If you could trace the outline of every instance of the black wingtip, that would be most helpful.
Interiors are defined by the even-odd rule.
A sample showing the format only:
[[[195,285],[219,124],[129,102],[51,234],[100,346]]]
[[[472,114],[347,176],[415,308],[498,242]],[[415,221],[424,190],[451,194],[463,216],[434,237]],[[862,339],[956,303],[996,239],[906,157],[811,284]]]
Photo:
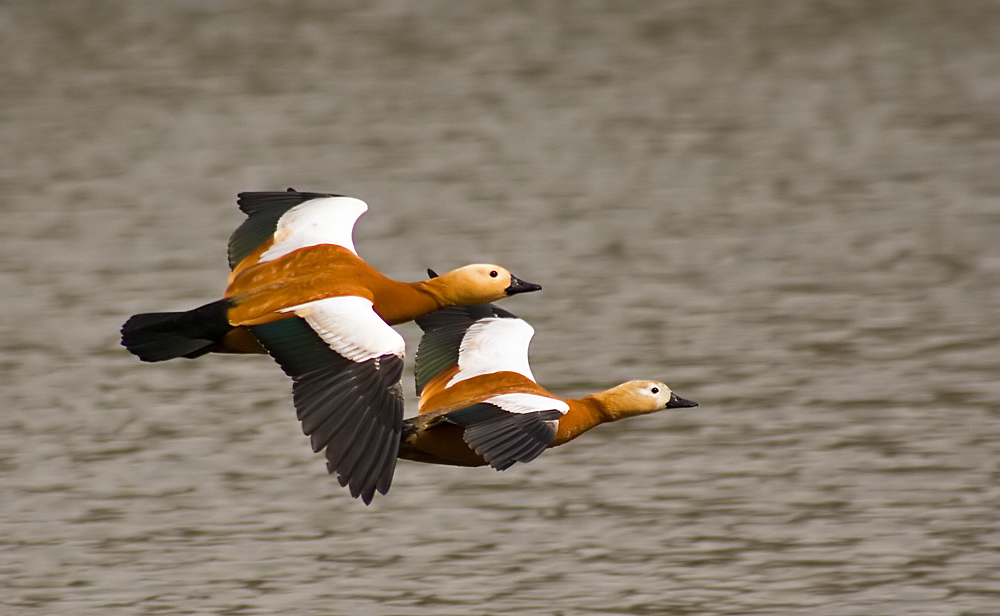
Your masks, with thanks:
[[[314,450],[325,450],[328,472],[337,475],[340,484],[349,488],[352,496],[370,504],[376,492],[386,493],[391,485],[402,430],[403,399],[400,381],[403,369],[403,358],[390,354],[362,362],[355,362],[336,354],[303,319],[296,317],[250,327],[252,332],[293,380],[293,399],[297,414]]]
[[[486,401],[445,414],[443,420],[464,427],[463,440],[492,467],[499,471],[505,470],[517,462],[527,463],[539,456],[549,445],[556,434],[556,428],[550,422],[563,416],[561,411],[553,409],[524,413],[510,413]]]

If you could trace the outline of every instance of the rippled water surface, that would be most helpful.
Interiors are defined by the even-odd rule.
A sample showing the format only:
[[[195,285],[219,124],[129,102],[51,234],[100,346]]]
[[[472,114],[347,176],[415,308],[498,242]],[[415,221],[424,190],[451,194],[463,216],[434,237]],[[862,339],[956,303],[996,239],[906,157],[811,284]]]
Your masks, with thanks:
[[[1000,609],[1000,14],[994,2],[462,2],[11,2],[0,4],[0,489],[0,614],[607,614],[996,615]],[[367,508],[337,487],[298,429],[287,380],[267,357],[218,357],[142,365],[118,346],[118,327],[132,312],[189,308],[217,297],[225,285],[225,239],[240,221],[235,192],[288,187],[355,194],[371,203],[354,234],[361,256],[399,280],[476,261],[498,261],[545,290],[504,303],[537,328],[531,356],[536,377],[556,393],[578,396],[632,378],[660,378],[701,407],[610,424],[507,473],[400,463],[393,490]]]

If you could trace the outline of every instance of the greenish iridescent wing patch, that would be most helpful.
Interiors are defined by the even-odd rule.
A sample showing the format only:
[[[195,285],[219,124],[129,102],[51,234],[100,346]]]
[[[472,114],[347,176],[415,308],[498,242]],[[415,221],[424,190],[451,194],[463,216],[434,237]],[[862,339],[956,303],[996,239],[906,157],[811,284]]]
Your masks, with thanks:
[[[518,318],[511,313],[492,304],[475,305],[446,308],[416,319],[424,333],[419,343],[415,358],[415,370],[416,392],[418,396],[429,381],[445,369],[457,364],[462,340],[471,326],[482,319],[499,317],[504,318]]]
[[[238,206],[248,217],[230,236],[228,251],[229,266],[232,269],[265,241],[273,236],[279,220],[288,210],[309,200],[339,195],[295,191],[290,188],[286,191],[256,192],[243,192],[238,195]]]

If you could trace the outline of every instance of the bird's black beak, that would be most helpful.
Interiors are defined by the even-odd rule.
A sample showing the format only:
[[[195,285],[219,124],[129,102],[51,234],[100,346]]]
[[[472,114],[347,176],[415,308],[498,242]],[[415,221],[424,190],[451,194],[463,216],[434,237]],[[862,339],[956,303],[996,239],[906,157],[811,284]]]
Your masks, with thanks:
[[[526,282],[516,277],[512,274],[510,284],[505,290],[507,296],[523,293],[537,291],[542,289],[541,285]]]
[[[698,406],[697,402],[692,401],[681,398],[672,392],[671,396],[665,408],[689,408]]]
[[[435,271],[430,268],[427,268],[427,272],[428,276],[432,279],[438,277],[438,275]]]

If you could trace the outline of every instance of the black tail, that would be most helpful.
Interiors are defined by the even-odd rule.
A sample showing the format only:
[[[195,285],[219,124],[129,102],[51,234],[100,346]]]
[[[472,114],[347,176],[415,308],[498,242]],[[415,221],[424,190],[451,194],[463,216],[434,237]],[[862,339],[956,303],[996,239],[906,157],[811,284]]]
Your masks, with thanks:
[[[122,345],[143,361],[156,362],[182,357],[195,358],[212,351],[220,345],[223,337],[232,329],[226,314],[232,303],[227,299],[223,299],[186,312],[143,313],[132,316],[121,328]]]

